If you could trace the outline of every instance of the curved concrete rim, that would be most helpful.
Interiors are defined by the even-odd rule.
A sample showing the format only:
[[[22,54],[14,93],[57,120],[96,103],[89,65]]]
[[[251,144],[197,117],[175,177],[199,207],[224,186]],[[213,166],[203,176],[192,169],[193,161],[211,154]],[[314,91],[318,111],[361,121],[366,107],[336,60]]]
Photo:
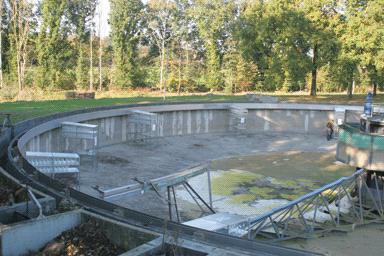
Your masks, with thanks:
[[[285,103],[270,103],[230,102],[207,102],[191,103],[158,104],[141,105],[139,104],[131,106],[98,111],[93,111],[85,113],[79,113],[72,115],[45,122],[30,129],[18,139],[18,147],[21,152],[29,141],[35,137],[46,132],[59,128],[61,122],[65,121],[80,122],[85,122],[91,120],[122,116],[127,115],[133,110],[140,110],[159,114],[167,112],[173,112],[171,113],[190,111],[205,111],[209,110],[226,111],[230,105],[237,105],[247,109],[256,111],[275,110],[289,111],[293,110],[302,111],[309,111],[324,112],[328,113],[323,117],[331,117],[327,114],[331,113],[337,108],[362,111],[363,107],[361,106],[336,104]]]
[[[155,113],[159,113],[169,111],[186,111],[209,110],[225,110],[232,105],[236,105],[246,109],[263,110],[296,110],[319,111],[334,111],[335,108],[359,111],[363,111],[363,106],[339,104],[328,104],[306,103],[260,103],[238,102],[183,102],[181,103],[153,104],[134,104],[127,106],[120,106],[116,108],[105,110],[99,110],[95,107],[94,111],[83,113],[78,113],[64,117],[45,122],[30,129],[22,136],[20,138],[18,142],[18,148],[20,149],[24,147],[28,140],[37,135],[53,129],[57,129],[60,125],[60,123],[65,121],[78,122],[84,122],[93,119],[104,118],[114,116],[121,116],[129,114],[133,110],[140,110]]]

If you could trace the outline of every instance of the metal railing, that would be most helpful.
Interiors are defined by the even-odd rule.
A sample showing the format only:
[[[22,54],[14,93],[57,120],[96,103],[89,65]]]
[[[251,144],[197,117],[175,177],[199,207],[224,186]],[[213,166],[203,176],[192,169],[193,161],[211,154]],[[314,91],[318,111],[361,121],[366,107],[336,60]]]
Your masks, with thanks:
[[[160,189],[158,188],[162,187],[173,186],[189,179],[207,172],[209,183],[210,181],[209,174],[210,168],[210,164],[211,163],[207,162],[182,172],[166,176],[148,181],[140,181],[136,178],[132,179],[138,183],[115,188],[107,190],[102,190],[95,186],[91,187],[99,192],[100,198],[106,201],[111,202],[142,194],[147,191]],[[212,199],[210,195],[210,204],[212,207]],[[209,190],[209,195],[211,194]],[[209,187],[210,190],[210,184]]]
[[[350,224],[363,223],[369,221],[376,221],[383,218],[382,192],[380,192],[377,177],[374,175],[374,188],[368,187],[364,177],[366,170],[360,169],[356,173],[349,177],[344,177],[319,189],[261,215],[256,217],[241,221],[237,223],[233,223],[219,232],[232,234],[236,233],[245,236],[249,239],[254,239],[266,242],[273,242],[300,237],[304,237],[315,233],[331,231],[335,229],[339,229],[342,224]]]

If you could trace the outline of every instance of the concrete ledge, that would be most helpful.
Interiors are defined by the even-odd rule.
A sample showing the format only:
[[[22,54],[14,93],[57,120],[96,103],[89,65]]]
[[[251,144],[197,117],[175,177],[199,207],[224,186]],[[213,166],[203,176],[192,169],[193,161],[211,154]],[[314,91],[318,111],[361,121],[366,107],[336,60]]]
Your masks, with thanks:
[[[82,218],[83,222],[85,222],[92,219],[98,223],[100,229],[114,244],[120,248],[123,248],[126,252],[159,237],[160,234],[152,231],[146,230],[142,228],[130,225],[94,214],[86,211],[82,211]]]
[[[1,252],[3,256],[18,255],[26,254],[30,251],[37,251],[54,238],[61,234],[64,231],[68,230],[81,224],[81,212],[71,212],[52,216],[50,216],[41,220],[33,220],[11,225],[0,227],[1,235]]]
[[[246,94],[246,98],[254,102],[269,103],[276,103],[278,102],[278,98],[277,97],[273,97],[267,96],[260,94]]]
[[[117,246],[122,249],[127,251],[150,241],[160,236],[159,234],[116,221],[82,210],[75,210],[77,211],[68,212],[47,217],[43,219],[26,221],[21,224],[14,224],[0,227],[1,237],[1,255],[5,256],[26,254],[32,251],[37,251],[45,245],[63,232],[71,229],[91,219],[95,221],[99,224],[99,229]]]
[[[25,219],[18,219],[15,213],[17,212],[29,217],[30,218],[37,218],[39,215],[39,210],[36,205],[32,200],[29,200],[24,202],[16,203],[12,205],[0,206],[0,224],[10,224]],[[53,214],[56,208],[56,199],[40,192],[30,188],[33,193],[42,207],[43,213],[45,215],[49,215]],[[6,172],[0,167],[0,183],[5,186],[9,188],[20,186],[19,182]]]
[[[67,92],[65,93],[66,99],[94,99],[95,97],[95,92],[85,92],[83,93],[71,91],[72,92]]]
[[[236,255],[238,256],[253,255],[248,252],[241,251],[231,248],[218,248],[215,244],[215,246],[210,245],[207,243],[201,243],[201,242],[183,239],[181,238],[175,243],[174,239],[172,235],[166,237],[164,241],[165,243],[166,252],[171,252],[169,251],[175,250],[182,253],[179,255],[190,256],[232,256]],[[160,255],[163,249],[163,238],[161,237],[140,246],[128,252],[121,255],[122,256],[141,256]]]
[[[39,215],[39,210],[33,201],[29,199],[29,201],[18,203],[11,206],[4,206],[0,207],[0,223],[5,225],[13,223],[24,220],[23,218],[17,218],[17,213],[19,213],[29,217],[30,218],[37,218]],[[43,215],[48,215],[53,214],[56,207],[56,200],[50,196],[46,198],[42,198],[38,199],[38,201],[42,207],[43,211]]]
[[[129,140],[127,136],[131,131],[127,120],[134,110],[157,113],[158,121],[159,137],[205,133],[221,133],[229,131],[228,109],[230,104],[221,102],[215,103],[200,103],[153,105],[136,105],[131,107],[98,111],[74,115],[50,121],[30,129],[19,139],[18,146],[23,155],[26,150],[33,151],[58,151],[57,143],[60,124],[65,121],[90,123],[100,126],[99,147],[117,144]],[[326,121],[334,118],[335,108],[342,105],[330,104],[306,104],[262,103],[241,102],[232,104],[248,110],[247,124],[244,131],[251,132],[285,132],[324,133]],[[362,109],[362,106],[344,106],[349,109]]]

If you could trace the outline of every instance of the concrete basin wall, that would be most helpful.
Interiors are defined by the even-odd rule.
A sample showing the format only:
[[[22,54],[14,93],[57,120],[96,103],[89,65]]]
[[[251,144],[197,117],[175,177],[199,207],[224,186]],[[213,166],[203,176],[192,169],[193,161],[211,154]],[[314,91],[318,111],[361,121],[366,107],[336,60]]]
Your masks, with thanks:
[[[158,114],[156,126],[158,137],[168,136],[187,135],[206,133],[223,133],[235,131],[229,124],[229,106],[235,105],[248,110],[248,115],[246,119],[246,128],[242,132],[290,132],[320,134],[325,134],[325,125],[329,120],[334,118],[335,107],[340,108],[340,105],[294,104],[238,103],[196,103],[192,104],[182,104],[139,106],[80,114],[54,120],[35,127],[26,132],[20,139],[18,147],[24,155],[25,151],[59,152],[63,142],[59,135],[59,128],[63,121],[86,123],[99,125],[99,147],[121,143],[130,140],[130,133],[135,133],[138,128],[127,123],[132,110],[139,110]],[[359,109],[362,107],[350,106],[344,107],[348,109]],[[89,147],[84,140],[83,147]]]
[[[30,218],[37,218],[39,215],[39,210],[35,203],[27,196],[27,201],[18,203],[15,203],[11,205],[6,205],[0,206],[0,226],[3,225],[16,222],[18,221],[15,213],[16,211]],[[41,206],[44,215],[50,215],[54,213],[56,209],[56,201],[54,198],[34,189],[29,188],[33,193],[37,199]],[[10,189],[15,188],[20,186],[19,182],[0,167],[0,183],[1,185]],[[26,191],[23,193],[27,193]]]
[[[60,234],[92,219],[99,224],[99,230],[105,234],[117,246],[125,251],[131,250],[156,238],[160,237],[160,234],[146,230],[100,216],[84,210],[77,210],[75,211],[54,215],[38,220],[32,220],[10,225],[0,227],[1,235],[0,234],[1,251],[1,255],[5,255],[9,256],[16,255],[26,255],[31,251],[37,251]]]

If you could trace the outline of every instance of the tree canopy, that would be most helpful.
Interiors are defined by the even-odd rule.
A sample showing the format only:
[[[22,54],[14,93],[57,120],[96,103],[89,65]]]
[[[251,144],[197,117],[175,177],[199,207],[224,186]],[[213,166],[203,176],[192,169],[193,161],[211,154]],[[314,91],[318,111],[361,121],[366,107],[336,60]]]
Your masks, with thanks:
[[[44,90],[93,89],[92,82],[100,83],[100,90],[149,87],[156,90],[164,90],[165,84],[168,91],[224,91],[228,92],[247,91],[306,91],[314,97],[317,92],[348,91],[351,98],[354,91],[380,90],[384,89],[384,2],[372,0],[359,1],[303,0],[256,0],[252,1],[238,0],[152,0],[145,4],[138,0],[111,0],[109,17],[110,33],[108,37],[102,38],[95,34],[95,22],[98,0],[41,0],[37,5],[25,0],[0,0],[1,9],[0,46],[1,88],[13,88],[18,89],[38,87]]]

